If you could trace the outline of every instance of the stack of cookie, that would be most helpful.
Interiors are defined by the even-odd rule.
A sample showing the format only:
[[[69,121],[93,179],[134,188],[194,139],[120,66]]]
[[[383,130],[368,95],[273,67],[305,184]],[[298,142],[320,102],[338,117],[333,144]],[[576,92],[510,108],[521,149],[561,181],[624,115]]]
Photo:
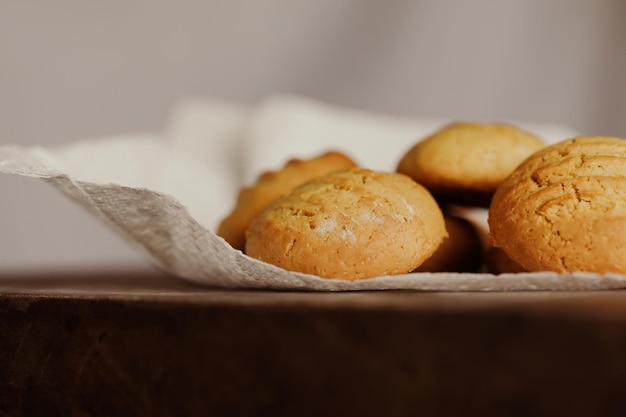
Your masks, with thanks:
[[[626,261],[614,261],[608,269],[597,268],[609,262],[597,252],[626,243],[620,228],[612,230],[608,221],[614,222],[626,204],[606,195],[598,200],[592,197],[604,190],[609,182],[626,194],[626,173],[616,170],[612,180],[581,180],[582,174],[571,174],[577,169],[589,175],[611,168],[614,161],[605,161],[610,152],[626,152],[623,142],[580,139],[549,147],[539,138],[514,126],[502,124],[454,123],[419,141],[401,156],[395,172],[382,172],[360,167],[348,156],[339,152],[330,152],[305,160],[292,160],[281,169],[261,175],[253,186],[241,190],[235,208],[220,224],[217,233],[233,246],[250,256],[288,270],[312,274],[325,278],[353,280],[412,272],[476,272],[481,270],[496,273],[547,270],[626,271]],[[462,215],[463,209],[478,207],[489,211],[490,241],[481,236],[475,224]],[[581,250],[574,242],[579,240],[588,248],[598,246],[593,254],[577,262],[563,252]],[[603,148],[593,162],[579,162],[595,148]],[[589,232],[603,226],[608,238],[589,237]],[[564,152],[570,152],[580,159],[557,162]],[[600,220],[592,216],[599,211],[612,214]],[[569,187],[567,193],[559,194],[558,187]],[[585,225],[577,234],[575,224]]]
[[[448,221],[450,237],[435,258],[442,260],[434,266],[425,265],[418,271],[455,272],[475,272],[482,268],[495,273],[520,272],[519,266],[498,249],[490,247],[489,240],[479,234],[475,224],[464,217],[465,209],[473,207],[488,208],[496,189],[527,156],[545,147],[545,143],[534,135],[509,124],[455,123],[416,143],[401,159],[396,171],[406,174],[429,189],[437,200]]]

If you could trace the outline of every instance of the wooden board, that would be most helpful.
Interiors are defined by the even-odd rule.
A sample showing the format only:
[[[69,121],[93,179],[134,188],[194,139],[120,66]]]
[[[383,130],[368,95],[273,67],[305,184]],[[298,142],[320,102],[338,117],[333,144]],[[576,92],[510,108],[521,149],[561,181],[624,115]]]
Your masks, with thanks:
[[[0,416],[54,415],[77,416],[191,416],[200,415],[233,416],[425,415],[458,416],[623,415],[626,411],[626,291],[588,292],[461,293],[385,292],[324,293],[249,291],[234,291],[199,287],[156,272],[94,271],[37,275],[0,275]]]

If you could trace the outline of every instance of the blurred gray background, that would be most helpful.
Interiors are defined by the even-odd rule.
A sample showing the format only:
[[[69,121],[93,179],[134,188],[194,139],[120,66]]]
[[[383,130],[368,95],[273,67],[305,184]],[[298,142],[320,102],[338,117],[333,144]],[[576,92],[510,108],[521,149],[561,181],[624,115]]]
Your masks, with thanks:
[[[401,116],[499,120],[504,119],[565,124],[583,133],[626,137],[626,2],[615,0],[517,0],[437,1],[313,0],[101,1],[69,0],[43,1],[0,0],[0,143],[57,144],[110,134],[161,129],[173,103],[186,95],[204,95],[252,104],[275,92],[301,94],[335,104]],[[0,175],[0,270],[103,268],[145,268],[146,262],[122,240],[47,185],[37,180]]]

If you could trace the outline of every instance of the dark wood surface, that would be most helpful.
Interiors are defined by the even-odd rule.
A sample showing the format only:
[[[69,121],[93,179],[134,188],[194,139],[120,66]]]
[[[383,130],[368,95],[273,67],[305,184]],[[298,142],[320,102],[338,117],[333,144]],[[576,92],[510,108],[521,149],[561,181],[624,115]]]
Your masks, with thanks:
[[[153,271],[94,271],[50,274],[0,274],[0,416],[193,416],[200,415],[231,416],[430,415],[455,416],[626,415],[626,291],[588,292],[454,293],[418,292],[364,292],[330,293],[243,291],[204,288]]]

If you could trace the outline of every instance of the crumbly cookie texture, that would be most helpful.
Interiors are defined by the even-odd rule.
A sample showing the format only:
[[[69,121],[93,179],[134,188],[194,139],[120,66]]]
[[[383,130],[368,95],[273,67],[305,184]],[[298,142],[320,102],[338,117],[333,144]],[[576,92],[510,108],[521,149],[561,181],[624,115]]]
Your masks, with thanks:
[[[297,188],[272,204],[263,214],[254,221],[247,234],[246,252],[250,256],[289,270],[312,274],[325,278],[355,280],[379,276],[406,273],[412,271],[433,254],[447,235],[442,212],[432,195],[423,187],[406,176],[395,173],[385,173],[359,168],[336,172],[311,181]]]
[[[229,215],[222,220],[218,227],[216,235],[223,237],[234,249],[245,250],[245,234],[253,220],[257,217],[275,200],[296,187],[312,179],[335,171],[348,169],[356,166],[355,162],[345,154],[333,150],[312,158],[304,160],[300,159],[292,159],[280,170],[266,172],[259,176],[256,183],[250,187],[245,187],[239,192],[235,206]]]
[[[526,157],[546,146],[542,140],[534,135],[509,124],[489,124],[458,122],[447,126],[416,144],[404,154],[397,167],[397,172],[404,173],[426,187],[441,202],[487,207],[496,188]]]
[[[494,196],[489,213],[489,227],[494,246],[501,247],[509,257],[529,271],[542,271],[547,270],[561,272],[585,271],[601,273],[626,273],[626,146],[626,140],[610,137],[577,137],[548,147],[536,153],[519,166],[500,186]]]

